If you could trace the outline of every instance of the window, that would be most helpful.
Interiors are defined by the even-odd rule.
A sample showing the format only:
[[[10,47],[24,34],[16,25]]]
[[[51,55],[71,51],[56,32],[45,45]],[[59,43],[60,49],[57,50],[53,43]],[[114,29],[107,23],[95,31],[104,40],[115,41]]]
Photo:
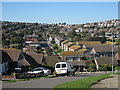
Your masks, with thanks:
[[[75,60],[78,61],[81,59],[78,57],[76,57]]]
[[[58,64],[57,63],[56,68],[60,68],[60,64]]]
[[[73,59],[70,57],[68,57],[68,61],[72,61]]]
[[[66,66],[66,64],[62,64],[62,68],[65,68]]]

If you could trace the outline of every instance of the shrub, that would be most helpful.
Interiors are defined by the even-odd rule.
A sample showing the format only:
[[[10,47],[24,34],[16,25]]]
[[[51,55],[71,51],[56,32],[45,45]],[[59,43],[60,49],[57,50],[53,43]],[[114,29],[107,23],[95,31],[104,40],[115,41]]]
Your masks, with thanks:
[[[114,69],[116,72],[116,70],[120,70],[120,66],[116,66]]]
[[[89,66],[88,70],[91,72],[95,71],[96,67],[97,66],[93,63],[92,62]]]

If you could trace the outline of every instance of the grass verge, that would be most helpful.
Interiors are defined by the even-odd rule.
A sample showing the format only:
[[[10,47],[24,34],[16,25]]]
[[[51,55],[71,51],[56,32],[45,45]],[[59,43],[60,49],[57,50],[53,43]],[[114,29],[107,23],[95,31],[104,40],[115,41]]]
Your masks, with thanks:
[[[46,76],[44,77],[40,77],[32,78],[20,79],[13,80],[5,81],[2,82],[6,83],[10,83],[20,81],[24,81],[31,80],[35,80],[45,78],[52,78],[57,76]]]
[[[90,89],[90,87],[93,83],[94,84],[99,81],[106,78],[110,78],[114,76],[110,76],[110,74],[103,74],[105,75],[96,76],[82,79],[78,80],[65,83],[60,84],[54,87],[53,90],[57,90],[56,89],[58,90],[58,88],[86,88]]]

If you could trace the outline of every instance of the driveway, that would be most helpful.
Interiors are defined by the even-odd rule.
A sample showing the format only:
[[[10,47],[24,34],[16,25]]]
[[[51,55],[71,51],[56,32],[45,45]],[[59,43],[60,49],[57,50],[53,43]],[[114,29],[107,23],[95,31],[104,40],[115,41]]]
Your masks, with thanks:
[[[4,88],[52,88],[57,85],[63,83],[76,80],[85,78],[95,76],[101,75],[104,73],[92,73],[88,74],[80,74],[82,75],[78,74],[74,76],[62,76],[64,77],[60,76],[61,77],[48,78],[44,79],[46,78],[43,79],[33,80],[26,81],[22,81],[10,83],[3,83],[2,86]]]

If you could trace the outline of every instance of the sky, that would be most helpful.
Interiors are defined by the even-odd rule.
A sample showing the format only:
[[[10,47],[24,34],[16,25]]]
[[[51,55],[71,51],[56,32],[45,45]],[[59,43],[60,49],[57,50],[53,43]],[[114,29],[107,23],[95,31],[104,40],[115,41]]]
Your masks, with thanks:
[[[2,2],[2,21],[8,21],[25,22],[30,22],[47,23],[51,24],[52,23],[61,23],[66,22],[68,24],[81,24],[86,23],[97,22],[107,20],[117,19],[118,17],[118,2]]]

